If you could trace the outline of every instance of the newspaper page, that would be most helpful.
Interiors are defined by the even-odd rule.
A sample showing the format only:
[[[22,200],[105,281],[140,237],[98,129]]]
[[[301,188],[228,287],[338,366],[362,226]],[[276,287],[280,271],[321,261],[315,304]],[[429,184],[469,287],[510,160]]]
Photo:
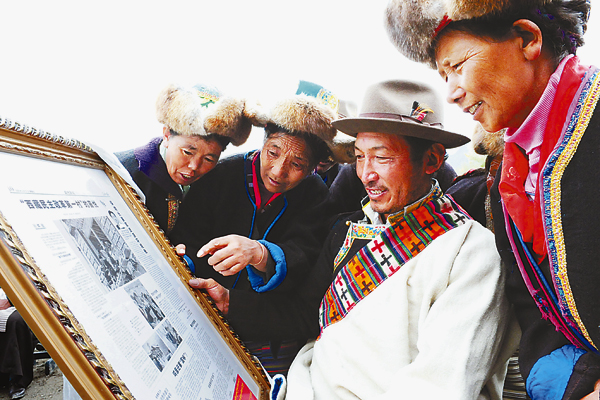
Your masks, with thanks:
[[[0,210],[47,278],[105,358],[137,399],[207,399],[222,400],[259,398],[259,388],[194,300],[124,201],[104,171],[0,152]]]

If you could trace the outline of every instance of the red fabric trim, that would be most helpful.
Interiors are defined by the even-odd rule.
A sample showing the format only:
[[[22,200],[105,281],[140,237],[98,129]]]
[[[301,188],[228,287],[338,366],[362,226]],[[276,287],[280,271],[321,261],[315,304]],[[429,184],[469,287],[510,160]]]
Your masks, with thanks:
[[[261,203],[262,201],[258,183],[258,174],[256,170],[256,161],[260,153],[261,152],[257,152],[254,157],[252,161],[252,173],[253,187],[256,205],[257,209],[261,209]],[[276,193],[271,196],[270,199],[266,202],[265,207],[277,198],[282,193]]]
[[[506,143],[505,147],[499,192],[509,214],[522,235],[524,242],[533,244],[533,249],[539,262],[545,258],[547,253],[545,233],[541,214],[540,191],[542,186],[540,182],[537,183],[534,201],[529,200],[524,188],[524,184],[529,170],[528,159],[524,152],[514,143]],[[575,95],[588,68],[580,65],[577,57],[573,57],[565,66],[559,82],[544,135],[544,140],[542,144],[539,165],[544,166],[548,158],[554,149],[562,133],[569,109]],[[539,177],[543,176],[540,172]]]
[[[492,186],[496,177],[497,172],[501,164],[502,160],[502,155],[501,155],[494,157],[490,163],[488,175],[486,179],[486,185],[488,194],[489,194]]]
[[[438,25],[435,29],[433,35],[432,34],[432,39],[435,39],[438,35],[446,26],[452,22],[452,18],[451,20],[447,15],[444,15],[444,16]]]
[[[499,184],[499,189],[503,202],[511,217],[517,226],[523,238],[524,242],[529,243],[533,241],[533,202],[529,200],[524,188],[525,181],[527,176],[529,167],[527,157],[523,150],[515,144],[510,142],[505,144],[502,169],[501,174],[501,180]]]

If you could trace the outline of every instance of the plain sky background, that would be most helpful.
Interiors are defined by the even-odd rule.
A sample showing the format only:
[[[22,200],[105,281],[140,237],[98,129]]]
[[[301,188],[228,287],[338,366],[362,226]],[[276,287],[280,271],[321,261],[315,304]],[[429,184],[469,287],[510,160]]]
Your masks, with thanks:
[[[386,34],[383,22],[387,0],[308,0],[291,2],[283,0],[147,1],[110,0],[101,2],[22,0],[2,3],[0,85],[0,116],[59,135],[95,144],[113,152],[136,147],[161,134],[161,126],[155,118],[155,100],[160,90],[169,83],[192,85],[200,82],[215,85],[227,94],[256,98],[265,105],[294,93],[299,79],[319,83],[343,98],[359,104],[366,86],[380,80],[405,78],[427,82],[437,87],[441,95],[445,94],[444,84],[436,72],[406,59],[393,47]],[[578,53],[584,63],[599,65],[600,35],[600,10],[592,9],[585,45]],[[474,123],[455,106],[446,105],[446,129],[470,135]],[[461,172],[478,159],[463,156],[468,146],[457,153],[451,153],[452,164]],[[255,130],[243,150],[260,146],[262,138],[261,130]],[[230,146],[225,154],[241,151]]]

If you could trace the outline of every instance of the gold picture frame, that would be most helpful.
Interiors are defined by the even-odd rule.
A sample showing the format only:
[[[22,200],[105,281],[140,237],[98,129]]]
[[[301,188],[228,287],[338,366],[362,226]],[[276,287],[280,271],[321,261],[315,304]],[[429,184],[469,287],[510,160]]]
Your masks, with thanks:
[[[197,392],[199,399],[216,390],[226,399],[267,399],[270,386],[266,373],[256,358],[250,354],[206,294],[191,289],[187,284],[190,274],[131,186],[92,149],[79,141],[62,138],[0,117],[0,167],[4,171],[0,180],[0,286],[82,398],[105,399],[183,398]],[[139,387],[150,385],[146,392]]]

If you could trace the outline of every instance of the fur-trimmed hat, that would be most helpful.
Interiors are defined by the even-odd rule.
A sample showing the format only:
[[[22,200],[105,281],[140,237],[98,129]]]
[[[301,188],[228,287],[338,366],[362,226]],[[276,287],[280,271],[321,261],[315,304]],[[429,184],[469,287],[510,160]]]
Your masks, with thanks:
[[[329,107],[321,103],[315,98],[305,95],[297,95],[280,101],[271,109],[268,121],[291,132],[300,132],[313,134],[326,142],[331,142],[335,136],[337,130],[330,125],[336,117],[335,112]]]
[[[336,161],[342,163],[352,163],[356,160],[355,151],[355,142],[356,138],[346,134],[338,130],[333,142],[329,147],[333,155],[332,158]],[[345,118],[352,118],[358,114],[356,103],[340,98],[338,112],[338,119]]]
[[[300,80],[295,97],[284,101],[284,102],[298,102],[297,105],[304,102],[304,106],[296,107],[297,113],[293,117],[298,123],[307,125],[310,130],[302,129],[291,129],[273,120],[274,123],[289,130],[306,132],[314,134],[325,142],[331,151],[333,160],[339,163],[351,163],[355,161],[354,148],[354,144],[355,138],[338,131],[332,126],[332,122],[336,119],[356,114],[356,104],[345,100],[341,100],[332,92],[326,89],[322,86],[308,81]],[[303,115],[302,108],[306,106],[311,103],[314,108],[311,112],[307,112]]]
[[[157,120],[179,134],[189,136],[207,136],[214,134],[228,138],[234,146],[239,146],[246,141],[250,133],[252,124],[256,119],[260,119],[261,115],[257,106],[244,99],[238,99],[230,97],[222,98],[220,93],[216,88],[203,85],[196,85],[190,88],[186,88],[170,84],[159,93],[156,104]]]
[[[494,157],[504,154],[504,134],[507,129],[502,129],[496,132],[486,132],[481,125],[477,122],[472,137],[473,150],[478,154]]]
[[[229,138],[234,146],[239,146],[246,142],[252,129],[252,126],[264,126],[267,120],[267,116],[263,111],[259,104],[250,100],[230,97],[225,97],[216,102],[214,105],[210,105],[207,109],[204,121],[204,129],[209,134],[215,134]]]
[[[388,4],[386,11],[386,22],[387,30],[391,40],[401,53],[411,60],[429,64],[432,68],[436,68],[435,61],[432,57],[432,48],[433,42],[438,33],[451,22],[481,17],[485,15],[500,15],[517,6],[521,8],[526,3],[532,8],[541,7],[556,0],[391,0]]]

